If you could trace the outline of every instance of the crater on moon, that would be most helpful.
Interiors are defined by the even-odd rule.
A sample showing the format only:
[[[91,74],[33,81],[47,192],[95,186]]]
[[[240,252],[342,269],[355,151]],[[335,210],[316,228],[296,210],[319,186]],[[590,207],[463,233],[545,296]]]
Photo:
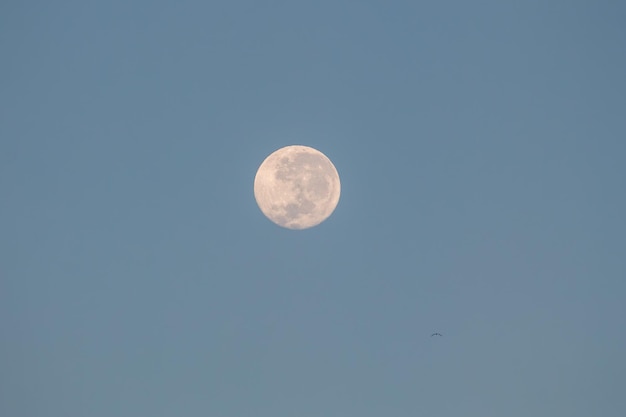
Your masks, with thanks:
[[[331,161],[322,153],[316,149],[300,145],[292,145],[280,149],[274,152],[265,159],[257,171],[254,182],[254,192],[256,201],[264,215],[279,226],[291,229],[305,229],[318,225],[331,215],[338,203],[340,194],[340,183],[337,171]]]

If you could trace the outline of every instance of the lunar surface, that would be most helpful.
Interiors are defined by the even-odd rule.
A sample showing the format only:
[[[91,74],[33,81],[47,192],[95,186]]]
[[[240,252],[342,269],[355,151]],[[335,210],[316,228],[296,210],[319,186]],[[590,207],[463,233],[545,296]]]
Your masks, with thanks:
[[[318,225],[330,216],[338,204],[340,193],[340,180],[336,169],[332,163],[324,154],[317,150],[306,146],[292,145],[280,149],[274,152],[265,159],[257,171],[254,182],[254,192],[257,203],[264,215],[279,226],[291,229],[305,229]]]

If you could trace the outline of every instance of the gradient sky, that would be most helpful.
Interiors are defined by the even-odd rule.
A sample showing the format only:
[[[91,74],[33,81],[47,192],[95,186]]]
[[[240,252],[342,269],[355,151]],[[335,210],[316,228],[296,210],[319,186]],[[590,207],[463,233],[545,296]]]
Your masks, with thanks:
[[[0,415],[14,417],[208,416],[213,417],[489,417],[621,417],[626,415],[626,330],[626,5],[617,1],[252,1],[6,1],[0,9]],[[256,169],[272,151],[292,143],[315,147],[332,159],[342,179],[342,197],[334,214],[318,227],[303,231],[284,230],[266,219],[255,204],[252,186]]]

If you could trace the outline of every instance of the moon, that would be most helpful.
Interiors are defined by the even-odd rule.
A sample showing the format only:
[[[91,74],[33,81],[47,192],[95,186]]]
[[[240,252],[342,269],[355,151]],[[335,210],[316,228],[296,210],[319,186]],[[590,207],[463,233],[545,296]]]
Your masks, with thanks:
[[[285,228],[297,230],[311,228],[321,223],[331,215],[337,206],[340,195],[340,182],[338,173],[332,162],[322,152],[310,147],[299,145],[290,145],[277,150],[268,156],[259,167],[254,180],[254,193],[257,204],[265,216],[274,223]]]

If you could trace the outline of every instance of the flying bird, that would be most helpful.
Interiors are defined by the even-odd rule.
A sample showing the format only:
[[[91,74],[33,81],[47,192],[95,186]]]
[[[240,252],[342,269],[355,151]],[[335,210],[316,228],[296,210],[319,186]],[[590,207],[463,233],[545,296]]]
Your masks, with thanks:
[[[437,336],[444,336],[442,334],[438,333],[434,333],[430,335],[432,336],[430,337]]]

